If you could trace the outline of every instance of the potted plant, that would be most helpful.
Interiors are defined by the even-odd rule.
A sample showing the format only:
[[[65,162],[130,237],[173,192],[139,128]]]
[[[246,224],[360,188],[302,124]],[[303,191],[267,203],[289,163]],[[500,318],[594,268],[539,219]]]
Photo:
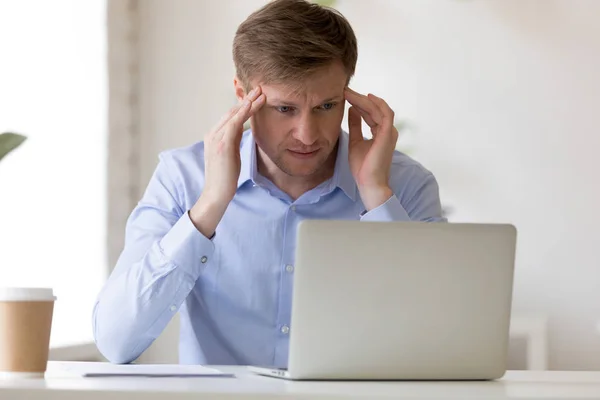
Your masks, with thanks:
[[[0,134],[0,160],[4,158],[6,155],[19,146],[26,140],[25,136],[19,134],[7,132]]]

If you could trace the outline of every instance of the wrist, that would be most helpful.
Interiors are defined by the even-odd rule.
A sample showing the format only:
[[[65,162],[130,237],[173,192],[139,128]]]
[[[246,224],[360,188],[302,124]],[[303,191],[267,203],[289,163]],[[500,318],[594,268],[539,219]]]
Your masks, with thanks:
[[[372,210],[380,206],[389,200],[394,194],[393,190],[388,186],[379,186],[373,187],[359,186],[358,189],[362,200],[367,212]]]
[[[198,231],[208,238],[211,238],[214,234],[218,225],[224,214],[229,203],[228,201],[213,199],[202,194],[199,199],[189,211],[189,215],[190,219]]]

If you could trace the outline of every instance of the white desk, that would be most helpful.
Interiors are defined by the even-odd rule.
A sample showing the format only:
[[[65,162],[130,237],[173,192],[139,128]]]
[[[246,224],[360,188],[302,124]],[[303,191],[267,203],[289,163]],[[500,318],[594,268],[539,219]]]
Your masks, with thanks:
[[[546,398],[559,399],[600,398],[600,372],[510,371],[502,380],[490,382],[291,382],[253,375],[238,367],[221,367],[222,371],[235,373],[237,378],[83,378],[71,376],[61,370],[66,363],[50,362],[46,379],[7,381],[0,380],[0,399],[57,400],[85,399],[146,400],[165,399],[169,400],[192,399],[196,400],[211,399],[330,399],[353,398],[376,399],[382,398],[441,399],[453,398],[470,399],[515,399]]]

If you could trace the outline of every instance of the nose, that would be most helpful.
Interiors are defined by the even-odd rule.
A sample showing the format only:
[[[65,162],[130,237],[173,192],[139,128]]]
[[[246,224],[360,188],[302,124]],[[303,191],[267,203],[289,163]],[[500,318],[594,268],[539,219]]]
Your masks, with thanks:
[[[318,127],[314,116],[310,115],[305,115],[298,117],[300,118],[294,130],[293,137],[307,146],[311,146],[317,142],[319,135],[318,131]]]

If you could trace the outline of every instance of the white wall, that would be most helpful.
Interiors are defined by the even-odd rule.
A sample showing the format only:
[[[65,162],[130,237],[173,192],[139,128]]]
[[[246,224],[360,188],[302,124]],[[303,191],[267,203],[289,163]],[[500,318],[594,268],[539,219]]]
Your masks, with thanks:
[[[51,347],[71,345],[92,341],[91,312],[95,298],[107,273],[104,243],[106,234],[106,124],[107,82],[104,61],[106,49],[105,0],[86,1],[72,0],[54,1],[27,0],[23,1],[0,1],[0,132],[14,131],[29,137],[22,147],[0,161],[0,286],[52,287],[57,297],[54,310],[50,343]]]
[[[514,313],[550,316],[551,367],[555,369],[600,369],[600,335],[595,327],[600,319],[600,212],[600,158],[596,156],[600,145],[600,40],[600,2],[589,0],[382,0],[376,1],[338,0],[338,7],[351,21],[359,39],[359,65],[353,86],[360,91],[371,91],[387,99],[400,117],[408,119],[418,128],[409,138],[416,147],[413,154],[438,176],[444,202],[454,209],[451,221],[512,222],[520,229],[514,304]],[[231,43],[237,25],[264,0],[208,1],[183,0],[168,2],[153,0],[141,2],[141,129],[143,137],[142,186],[146,184],[156,164],[156,156],[159,150],[198,141],[233,102]],[[145,357],[176,362],[178,356],[165,344],[176,340],[177,327],[173,325]]]

